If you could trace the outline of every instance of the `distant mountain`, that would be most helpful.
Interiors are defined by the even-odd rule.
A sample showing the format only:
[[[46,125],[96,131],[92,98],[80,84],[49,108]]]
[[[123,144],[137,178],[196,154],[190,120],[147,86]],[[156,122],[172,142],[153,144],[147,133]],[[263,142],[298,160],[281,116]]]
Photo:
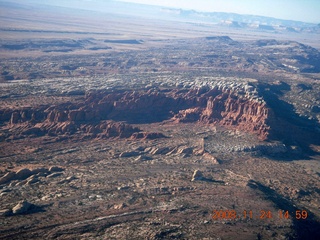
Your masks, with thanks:
[[[214,23],[231,27],[238,28],[255,28],[260,30],[273,31],[278,31],[301,32],[311,32],[320,33],[320,24],[316,24],[298,21],[278,19],[276,18],[260,16],[252,15],[248,15],[232,13],[218,12],[199,12],[191,10],[187,10],[179,9],[181,10],[173,9],[165,9],[164,7],[163,11],[167,12],[171,12],[173,14],[178,15],[185,19],[203,22],[208,23]]]
[[[269,17],[231,13],[219,12],[200,12],[192,10],[188,10],[141,4],[124,2],[111,0],[70,0],[66,1],[62,0],[27,0],[23,1],[15,0],[7,0],[0,2],[0,6],[6,4],[27,5],[29,6],[33,4],[48,6],[61,7],[72,9],[79,9],[113,14],[128,15],[138,17],[158,19],[163,20],[178,21],[192,23],[196,23],[215,24],[232,28],[249,29],[260,31],[277,32],[292,32],[297,33],[302,32],[316,33],[320,34],[320,24],[316,24],[297,21],[278,19]]]

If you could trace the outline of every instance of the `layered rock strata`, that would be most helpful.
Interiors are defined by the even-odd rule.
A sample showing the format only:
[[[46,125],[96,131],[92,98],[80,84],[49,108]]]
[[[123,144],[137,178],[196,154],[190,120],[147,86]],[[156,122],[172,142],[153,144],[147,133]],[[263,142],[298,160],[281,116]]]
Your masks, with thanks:
[[[170,120],[176,122],[196,122],[208,124],[216,124],[232,127],[257,134],[262,139],[267,139],[269,132],[268,120],[272,114],[270,109],[266,106],[265,102],[243,96],[232,90],[206,87],[192,89],[164,89],[154,88],[147,90],[98,91],[87,94],[82,100],[75,103],[66,103],[55,106],[44,106],[37,108],[27,108],[19,110],[11,110],[5,109],[0,112],[0,119],[4,124],[3,129],[9,129],[21,135],[53,135],[83,133],[95,137],[118,137],[138,139],[152,139],[164,136],[158,133],[144,133],[139,129],[131,126],[130,123],[138,124],[145,123],[161,122],[165,120]]]

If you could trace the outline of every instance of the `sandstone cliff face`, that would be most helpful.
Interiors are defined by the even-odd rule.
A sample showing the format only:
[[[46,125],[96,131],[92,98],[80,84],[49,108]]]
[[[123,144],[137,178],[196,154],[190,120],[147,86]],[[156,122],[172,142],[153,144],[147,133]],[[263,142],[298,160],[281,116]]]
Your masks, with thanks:
[[[268,118],[270,118],[271,110],[267,108],[265,104],[254,101],[250,101],[249,99],[241,99],[237,98],[231,94],[223,94],[214,99],[209,99],[208,102],[207,107],[204,111],[202,116],[202,120],[209,121],[217,121],[219,124],[227,126],[235,126],[240,129],[243,130],[256,133],[263,139],[266,139],[268,135],[268,131],[270,128],[267,124]]]
[[[135,139],[144,139],[148,138],[163,137],[159,134],[149,135],[147,133],[143,134],[139,129],[134,128],[127,124],[114,122],[109,120],[120,121],[125,121],[129,123],[142,123],[159,122],[170,119],[177,122],[198,122],[208,124],[217,124],[233,127],[242,130],[255,133],[263,139],[267,139],[269,128],[267,122],[271,115],[270,111],[265,104],[257,101],[248,99],[243,96],[240,97],[235,93],[229,90],[222,91],[217,88],[201,88],[199,89],[153,89],[146,91],[97,92],[88,94],[83,100],[76,103],[68,103],[56,106],[44,107],[40,109],[26,109],[10,111],[4,109],[1,113],[1,120],[13,128],[19,128],[21,134],[47,135],[73,134],[79,131],[95,137],[131,137]]]
[[[198,122],[219,124],[225,126],[231,126],[244,131],[256,133],[261,139],[266,139],[268,136],[270,128],[267,123],[271,110],[263,103],[261,103],[244,98],[239,98],[230,92],[220,94],[215,97],[211,96],[207,98],[207,102],[206,107],[202,107],[190,108],[185,110],[179,111],[179,113],[174,116],[174,119],[179,122],[193,122],[198,121]]]

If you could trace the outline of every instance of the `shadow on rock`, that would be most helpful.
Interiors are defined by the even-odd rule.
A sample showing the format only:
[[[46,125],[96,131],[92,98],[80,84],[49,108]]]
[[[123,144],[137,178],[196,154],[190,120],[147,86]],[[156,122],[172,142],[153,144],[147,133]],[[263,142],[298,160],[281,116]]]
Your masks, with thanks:
[[[294,149],[288,151],[287,157],[284,155],[279,158],[279,160],[290,159],[299,159],[314,155],[319,154],[311,149],[310,145],[320,145],[320,133],[316,130],[320,127],[317,121],[308,119],[300,116],[296,113],[294,107],[290,104],[284,101],[279,98],[285,91],[289,91],[291,86],[286,83],[282,82],[278,85],[264,84],[259,85],[260,91],[268,105],[274,111],[274,117],[268,122],[271,128],[270,139],[280,140],[281,141],[288,146],[299,149],[300,150]]]
[[[290,200],[286,199],[279,194],[275,191],[260,183],[253,180],[248,181],[248,186],[253,189],[261,191],[265,195],[266,199],[273,202],[280,211],[280,209],[284,210],[289,211],[292,216],[293,228],[294,232],[294,236],[289,236],[288,240],[289,239],[296,239],[300,240],[307,239],[320,239],[320,220],[315,215],[308,211],[308,217],[305,219],[296,219],[296,211],[303,210],[295,207]],[[308,209],[303,209],[304,211]]]

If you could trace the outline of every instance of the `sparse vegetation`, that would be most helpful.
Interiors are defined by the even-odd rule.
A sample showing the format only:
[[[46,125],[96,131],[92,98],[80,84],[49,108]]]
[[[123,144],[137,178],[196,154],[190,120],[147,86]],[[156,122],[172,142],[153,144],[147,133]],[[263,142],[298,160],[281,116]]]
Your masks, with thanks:
[[[317,32],[308,35],[311,27],[293,27],[261,25],[258,32],[246,24],[236,21],[226,21],[217,25],[201,23],[170,22],[97,13],[92,19],[85,12],[60,9],[63,16],[59,19],[53,10],[44,8],[35,17],[23,8],[16,8],[0,2],[5,8],[3,19],[10,19],[0,29],[3,37],[0,42],[0,239],[170,239],[317,239],[320,235],[320,157],[319,44],[314,36]],[[22,15],[30,21],[20,20]],[[196,13],[181,12],[190,16]]]

